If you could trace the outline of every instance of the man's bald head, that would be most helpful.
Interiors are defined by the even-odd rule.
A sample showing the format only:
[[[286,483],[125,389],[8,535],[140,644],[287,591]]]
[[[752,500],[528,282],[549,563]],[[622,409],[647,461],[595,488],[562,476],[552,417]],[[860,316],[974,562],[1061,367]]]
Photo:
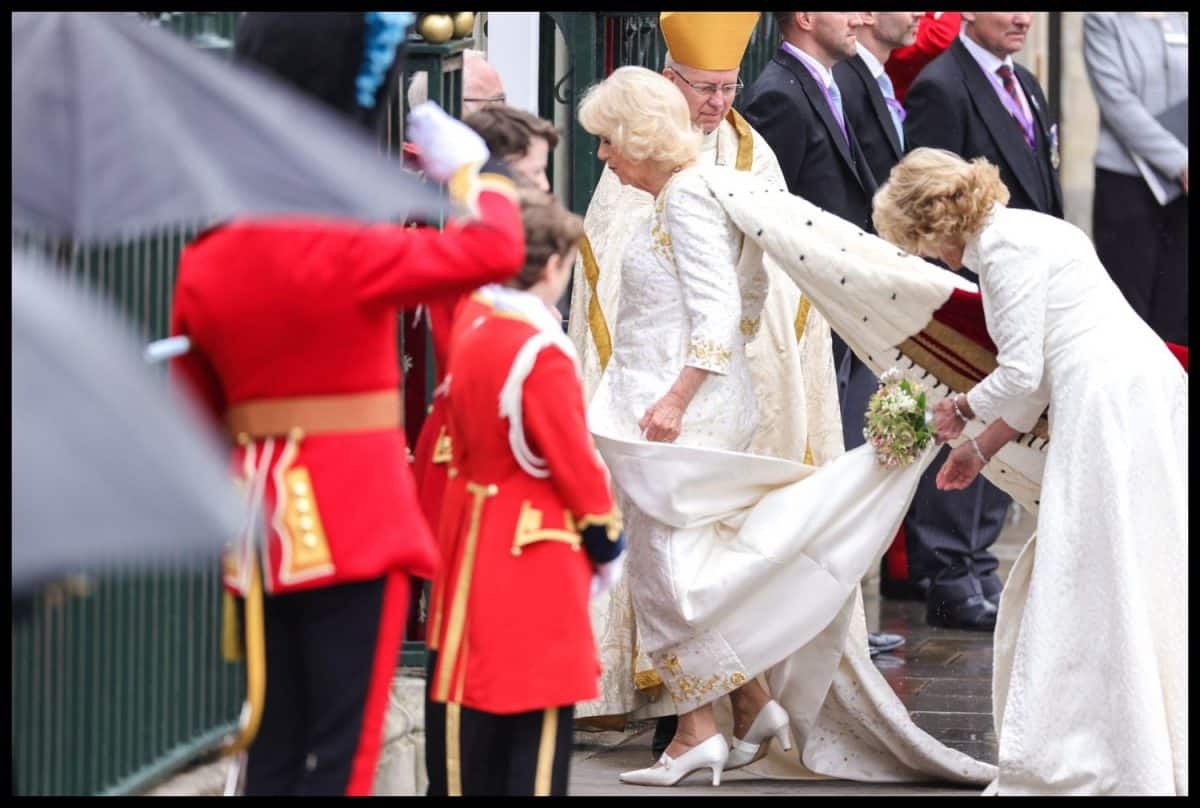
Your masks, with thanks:
[[[463,52],[463,106],[462,113],[464,117],[480,109],[490,103],[505,103],[506,99],[505,92],[499,75],[493,66],[488,63],[482,51],[470,49]],[[428,99],[428,74],[424,71],[419,71],[412,76],[407,93],[409,108],[414,108]]]
[[[476,111],[490,103],[505,103],[506,99],[505,91],[499,74],[493,66],[488,63],[482,51],[471,49],[464,52],[463,81],[463,114],[466,115]]]

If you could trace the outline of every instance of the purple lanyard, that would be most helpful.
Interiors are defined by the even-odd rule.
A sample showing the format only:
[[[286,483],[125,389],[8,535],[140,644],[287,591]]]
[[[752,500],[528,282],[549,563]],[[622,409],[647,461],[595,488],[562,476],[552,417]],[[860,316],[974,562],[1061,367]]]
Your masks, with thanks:
[[[1000,76],[993,71],[985,71],[1003,104],[1014,117],[1023,130],[1027,144],[1032,148],[1036,142],[1034,134],[1033,122],[1030,116],[1027,116],[1021,104],[1008,93]],[[1013,77],[1014,86],[1018,92],[1024,93],[1013,70]]]

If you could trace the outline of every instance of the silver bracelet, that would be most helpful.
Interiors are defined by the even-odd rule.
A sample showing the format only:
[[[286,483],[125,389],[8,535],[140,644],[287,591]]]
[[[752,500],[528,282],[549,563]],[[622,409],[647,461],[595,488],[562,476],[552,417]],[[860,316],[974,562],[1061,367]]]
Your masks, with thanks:
[[[989,462],[979,447],[974,437],[971,437],[967,439],[984,465],[985,465]]]
[[[964,424],[969,422],[969,420],[961,411],[957,403],[958,393],[951,398],[951,400],[953,411],[957,418],[959,418]]]

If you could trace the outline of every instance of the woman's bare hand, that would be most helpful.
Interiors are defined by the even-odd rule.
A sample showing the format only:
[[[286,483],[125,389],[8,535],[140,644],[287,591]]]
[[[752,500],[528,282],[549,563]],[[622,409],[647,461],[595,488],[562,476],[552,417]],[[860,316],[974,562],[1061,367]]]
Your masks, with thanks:
[[[639,422],[639,426],[647,440],[654,442],[674,442],[681,432],[682,418],[687,406],[682,397],[669,392],[648,408]]]
[[[939,490],[961,490],[971,484],[979,474],[984,464],[968,441],[952,450],[936,477],[936,484]]]

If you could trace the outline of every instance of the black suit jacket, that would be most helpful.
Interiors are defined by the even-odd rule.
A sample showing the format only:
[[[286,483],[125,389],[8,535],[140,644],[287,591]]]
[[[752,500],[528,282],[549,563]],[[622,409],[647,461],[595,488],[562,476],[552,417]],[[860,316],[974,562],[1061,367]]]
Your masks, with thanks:
[[[1011,196],[1009,207],[1034,210],[1062,218],[1063,208],[1061,187],[1050,157],[1053,120],[1043,93],[1032,74],[1020,65],[1015,66],[1015,75],[1026,95],[1033,113],[1036,147],[1032,152],[1026,144],[1022,130],[1000,100],[991,82],[963,44],[957,38],[949,48],[924,68],[906,94],[905,146],[907,150],[925,146],[944,148],[968,159],[982,156],[997,166]]]
[[[851,128],[849,145],[843,136],[821,88],[807,68],[781,47],[742,99],[738,110],[770,145],[778,160],[789,190],[821,208],[850,221],[871,233],[871,198],[877,188],[864,156]]]
[[[865,155],[874,180],[880,186],[887,180],[891,169],[904,155],[897,131],[881,89],[861,56],[857,55],[837,64],[833,70],[834,77],[841,91],[844,111],[847,122],[852,128]]]

